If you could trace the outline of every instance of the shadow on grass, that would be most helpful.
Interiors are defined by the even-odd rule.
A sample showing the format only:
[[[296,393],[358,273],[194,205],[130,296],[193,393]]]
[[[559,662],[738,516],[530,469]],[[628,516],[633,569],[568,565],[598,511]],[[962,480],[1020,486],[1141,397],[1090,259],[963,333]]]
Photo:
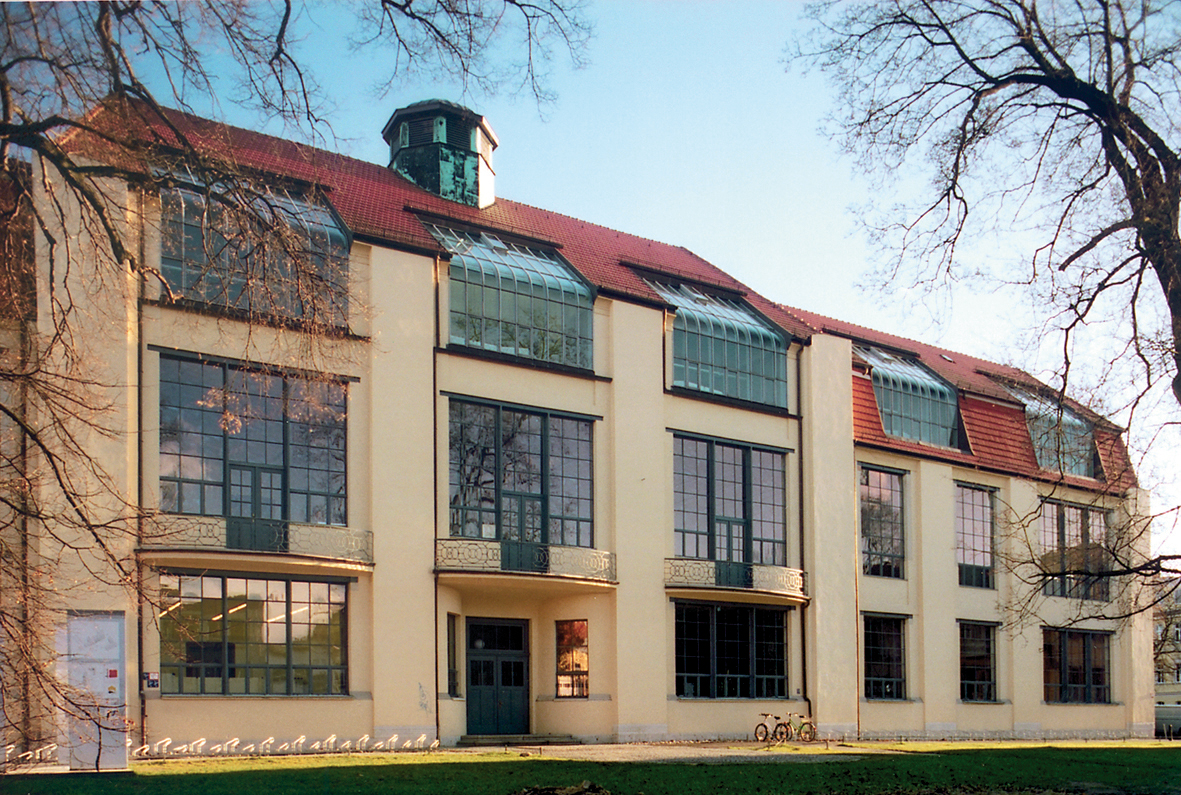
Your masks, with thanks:
[[[17,795],[221,795],[325,795],[427,793],[442,795],[509,795],[531,786],[571,786],[588,779],[617,795],[704,795],[721,792],[802,794],[807,793],[861,794],[898,793],[1088,792],[1181,795],[1181,748],[1132,748],[1079,746],[937,751],[899,754],[871,754],[832,764],[799,764],[783,759],[752,763],[601,763],[520,756],[516,754],[401,756],[351,756],[162,762],[138,764],[130,775],[11,775],[0,778],[0,791]]]

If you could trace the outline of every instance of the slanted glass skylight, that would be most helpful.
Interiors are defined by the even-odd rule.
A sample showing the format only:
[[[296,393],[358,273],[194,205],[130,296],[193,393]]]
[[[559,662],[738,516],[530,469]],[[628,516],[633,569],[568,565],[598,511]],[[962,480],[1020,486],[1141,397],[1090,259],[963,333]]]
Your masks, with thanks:
[[[786,341],[783,335],[739,301],[706,294],[686,285],[674,285],[649,282],[655,291],[676,309],[674,319],[673,386],[781,407],[787,405],[786,366]]]
[[[1039,468],[1088,477],[1095,477],[1093,428],[1091,424],[1059,402],[1010,385],[1008,390],[1024,404],[1027,423]]]
[[[856,346],[855,351],[872,366],[871,375],[884,431],[889,435],[946,447],[958,447],[958,403],[955,389],[914,360],[901,357],[877,348]]]
[[[556,252],[540,247],[507,243],[488,233],[461,231],[425,222],[426,228],[452,256],[450,268],[450,343],[584,369],[593,369],[593,291]]]

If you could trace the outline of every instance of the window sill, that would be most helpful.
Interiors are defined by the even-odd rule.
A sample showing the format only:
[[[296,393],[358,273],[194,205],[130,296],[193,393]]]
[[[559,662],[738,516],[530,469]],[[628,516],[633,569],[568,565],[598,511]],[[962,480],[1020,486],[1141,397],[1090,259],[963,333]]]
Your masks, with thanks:
[[[792,412],[786,407],[782,407],[740,399],[682,387],[673,386],[665,388],[665,394],[690,399],[725,405],[736,408],[784,417],[790,419],[800,419],[799,415]]]
[[[862,696],[859,700],[863,703],[886,704],[919,704],[923,703],[922,698],[870,698]]]
[[[975,705],[992,706],[1007,705],[1013,703],[1009,700],[967,700],[959,699],[956,703],[964,705]]]
[[[593,369],[577,367],[471,347],[461,345],[452,344],[435,348],[435,352],[466,358],[490,361],[535,370],[543,370],[565,375],[596,381],[611,382],[612,378],[598,375]]]
[[[1054,702],[1042,701],[1041,703],[1045,706],[1086,707],[1120,707],[1124,706],[1122,702],[1086,702],[1082,701],[1064,702]]]
[[[320,695],[310,694],[288,695],[273,694],[269,695],[242,694],[238,695],[220,694],[182,694],[160,693],[160,700],[195,700],[200,699],[212,701],[217,700],[239,701],[252,700],[264,701],[281,700],[294,700],[305,699],[321,701],[326,700],[351,701],[356,700],[368,700],[368,694],[328,694]]]

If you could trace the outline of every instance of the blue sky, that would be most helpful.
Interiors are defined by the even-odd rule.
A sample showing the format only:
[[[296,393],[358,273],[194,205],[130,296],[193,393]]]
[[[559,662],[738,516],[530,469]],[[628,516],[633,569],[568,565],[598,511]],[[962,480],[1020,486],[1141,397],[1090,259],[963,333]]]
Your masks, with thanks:
[[[833,93],[821,75],[786,69],[783,54],[801,25],[801,2],[599,1],[588,9],[596,28],[586,69],[574,71],[559,61],[550,81],[558,102],[539,111],[531,97],[463,95],[458,85],[403,79],[384,97],[372,90],[392,71],[380,52],[351,53],[344,43],[354,24],[338,3],[313,4],[300,28],[307,33],[300,50],[333,105],[327,112],[335,138],[328,146],[364,160],[386,163],[389,153],[379,131],[395,108],[430,97],[458,101],[486,116],[501,141],[495,155],[497,195],[692,250],[771,299],[1040,373],[1042,363],[1019,339],[1028,331],[1030,312],[1020,293],[994,296],[964,287],[939,299],[910,294],[897,287],[860,289],[874,255],[858,228],[852,205],[891,199],[875,195],[820,129]],[[1174,457],[1165,451],[1140,466],[1149,481],[1167,480],[1155,504],[1181,502]],[[283,130],[223,102],[219,114],[232,123],[283,135]],[[991,241],[972,255],[992,262],[1006,255]],[[1173,531],[1173,542],[1181,550],[1181,533]],[[1025,255],[1014,245],[1011,257]]]

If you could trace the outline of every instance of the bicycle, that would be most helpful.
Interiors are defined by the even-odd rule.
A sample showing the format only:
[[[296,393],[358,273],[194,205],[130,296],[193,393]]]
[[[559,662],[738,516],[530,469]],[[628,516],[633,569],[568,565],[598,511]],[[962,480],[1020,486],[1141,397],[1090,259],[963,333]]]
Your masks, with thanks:
[[[760,713],[762,720],[755,726],[754,735],[758,742],[767,742],[769,737],[779,744],[786,741],[790,735],[790,726],[779,717],[770,713]]]
[[[786,729],[787,739],[797,739],[802,742],[812,742],[816,740],[817,736],[815,725],[811,719],[800,713],[788,713],[786,721]]]

